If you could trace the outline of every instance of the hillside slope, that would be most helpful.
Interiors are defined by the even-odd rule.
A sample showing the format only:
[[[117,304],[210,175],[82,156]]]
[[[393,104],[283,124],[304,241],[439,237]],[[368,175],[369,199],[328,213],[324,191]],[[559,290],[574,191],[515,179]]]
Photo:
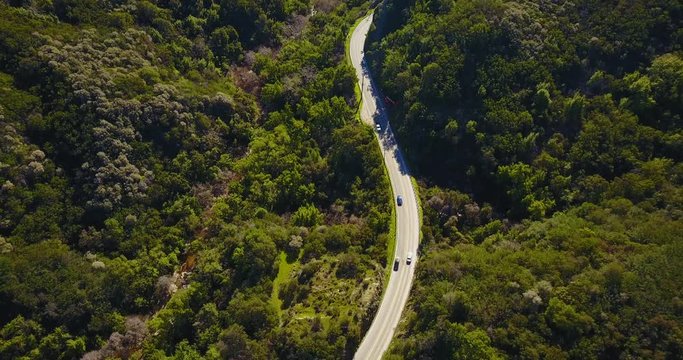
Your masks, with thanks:
[[[389,1],[376,12],[377,26],[367,51],[388,103],[393,128],[421,182],[424,213],[422,255],[411,308],[390,351],[390,358],[554,358],[679,358],[683,350],[683,324],[681,274],[682,156],[681,130],[683,63],[681,52],[681,5],[674,1],[583,1],[567,2],[545,1]]]
[[[349,27],[366,9],[361,1],[78,1],[0,1],[0,179],[0,358],[65,359],[143,358],[148,359],[246,358],[351,358],[360,341],[364,324],[381,294],[390,215],[388,181],[371,131],[355,120],[354,72],[344,59],[344,41]]]

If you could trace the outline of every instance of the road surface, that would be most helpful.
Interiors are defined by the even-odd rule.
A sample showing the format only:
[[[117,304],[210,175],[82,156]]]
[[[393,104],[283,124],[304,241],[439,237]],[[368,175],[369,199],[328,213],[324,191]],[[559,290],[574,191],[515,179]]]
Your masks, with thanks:
[[[390,179],[394,195],[403,197],[403,206],[398,206],[394,198],[397,216],[395,257],[400,257],[401,261],[397,271],[393,271],[393,259],[391,276],[380,305],[373,321],[355,355],[355,359],[362,360],[380,359],[390,343],[408,298],[414,276],[419,238],[419,217],[417,202],[408,169],[389,125],[381,95],[371,79],[368,67],[366,65],[363,51],[366,37],[372,21],[372,15],[369,15],[360,22],[353,32],[350,43],[350,55],[353,67],[355,68],[362,94],[361,120],[376,129],[376,124],[380,125],[380,131],[376,131]],[[406,254],[413,252],[412,264],[406,265]]]

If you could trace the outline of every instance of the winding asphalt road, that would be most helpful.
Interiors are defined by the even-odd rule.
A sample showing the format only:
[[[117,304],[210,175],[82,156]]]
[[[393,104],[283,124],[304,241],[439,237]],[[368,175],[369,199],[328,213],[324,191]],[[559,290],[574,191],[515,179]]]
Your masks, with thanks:
[[[403,205],[398,207],[394,199],[397,217],[395,257],[400,257],[401,261],[398,270],[394,271],[392,262],[392,273],[381,303],[373,321],[353,358],[360,360],[369,360],[380,359],[389,346],[408,298],[414,276],[419,238],[419,216],[416,197],[407,167],[390,127],[380,92],[373,82],[363,52],[366,37],[374,15],[369,15],[360,22],[353,32],[350,43],[350,55],[362,92],[361,120],[375,128],[377,123],[381,126],[377,134],[395,198],[400,194],[403,199]],[[406,265],[406,254],[413,252],[412,264]]]

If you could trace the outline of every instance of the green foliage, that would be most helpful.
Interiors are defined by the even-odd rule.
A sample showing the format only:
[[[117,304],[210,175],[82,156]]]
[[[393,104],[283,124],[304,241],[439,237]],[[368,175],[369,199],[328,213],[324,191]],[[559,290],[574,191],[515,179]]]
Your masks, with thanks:
[[[410,358],[433,355],[445,348],[439,357],[456,356],[460,348],[434,344],[434,339],[448,338],[453,335],[438,335],[450,321],[470,331],[481,331],[495,352],[513,357],[542,356],[557,358],[579,358],[617,355],[640,357],[677,355],[680,348],[680,313],[676,308],[681,293],[679,260],[674,259],[680,250],[680,226],[681,182],[671,160],[655,159],[618,178],[604,184],[597,203],[584,203],[548,218],[515,225],[481,216],[475,210],[478,206],[467,196],[451,190],[428,189],[424,194],[423,254],[420,259],[412,309],[416,314],[408,319],[405,331],[410,336],[403,336],[393,343],[391,352]],[[652,332],[662,327],[668,329],[657,346],[651,347]],[[613,340],[628,337],[641,340],[628,343]],[[454,221],[448,212],[456,213]]]
[[[349,358],[361,339],[361,326],[371,315],[381,287],[379,262],[386,246],[388,185],[373,133],[355,121],[355,72],[343,59],[346,29],[366,9],[353,7],[365,2],[255,1],[62,1],[9,1],[0,4],[0,210],[0,358],[38,359],[109,358],[192,359],[302,357]],[[296,266],[283,273],[282,312],[272,306],[274,263],[281,252]],[[360,292],[356,286],[365,279],[372,279]],[[299,279],[298,265],[308,270]],[[349,298],[362,305],[351,309]]]
[[[101,275],[90,269],[90,264],[77,254],[69,250],[67,246],[56,241],[46,241],[24,247],[11,254],[12,260],[11,274],[7,280],[5,286],[8,297],[2,297],[7,316],[14,316],[21,310],[34,314],[44,323],[63,323],[73,330],[84,329],[91,314],[95,311],[93,303],[102,297],[98,293],[101,289]]]
[[[534,219],[539,219],[544,217],[547,209],[553,206],[553,201],[546,199],[543,193],[543,189],[539,189],[539,185],[542,184],[545,178],[545,173],[521,162],[507,166],[501,166],[498,171],[505,188],[509,188],[508,193],[511,199],[511,203],[516,204],[522,209],[515,208],[511,211],[526,211],[526,215]]]
[[[214,29],[209,38],[209,44],[213,53],[221,64],[226,63],[233,62],[239,59],[242,54],[242,48],[239,42],[237,31],[231,26]]]
[[[155,334],[154,341],[156,346],[169,352],[176,346],[174,345],[191,334],[193,314],[191,301],[197,291],[195,287],[191,287],[179,291],[173,295],[164,308],[157,312],[154,316],[148,323],[151,332]]]
[[[20,315],[5,324],[0,332],[0,353],[3,357],[10,358],[18,358],[34,349],[38,346],[39,340],[42,336],[43,330],[41,326],[36,322],[31,320],[27,320]]]
[[[377,235],[384,230],[388,181],[381,171],[361,169],[364,182],[350,187],[338,180],[350,175],[330,171],[331,151],[342,139],[333,135],[342,127],[358,133],[367,131],[354,121],[353,89],[356,75],[343,61],[344,31],[362,10],[335,4],[313,16],[309,1],[137,2],[83,1],[27,2],[0,2],[0,218],[0,358],[104,358],[230,358],[236,356],[269,359],[276,352],[296,352],[272,341],[280,329],[277,313],[265,295],[272,293],[273,264],[281,250],[296,258],[309,236],[309,226],[347,224],[320,239],[323,251],[308,259],[327,257],[325,245],[335,250],[328,264],[335,264],[343,243],[375,249]],[[360,249],[339,290],[316,293],[316,302],[331,304],[343,301],[335,296],[353,294],[355,279],[364,276],[364,269],[377,269],[369,253]],[[346,158],[348,162],[380,164],[381,158],[369,131],[354,144],[373,151],[355,152]],[[360,310],[344,322],[328,326],[333,335],[352,325],[357,345],[364,313]],[[287,306],[309,311],[307,285],[298,290]],[[350,351],[341,345],[326,349],[329,359]],[[364,222],[372,208],[375,235],[369,235]],[[296,335],[313,348],[317,343],[298,330]],[[132,314],[150,315],[147,325]],[[282,321],[292,321],[297,313],[284,314]],[[271,97],[267,90],[285,84]],[[315,278],[317,284],[328,284],[328,278]],[[250,89],[239,75],[247,74]]]
[[[628,172],[652,157],[667,156],[678,158],[671,150],[657,146],[668,137],[664,132],[677,133],[681,101],[677,84],[681,72],[675,69],[680,60],[675,35],[662,29],[675,29],[675,14],[681,8],[673,1],[662,0],[657,2],[636,1],[616,7],[606,3],[583,1],[565,7],[555,4],[535,5],[528,1],[494,2],[483,3],[472,1],[383,5],[377,11],[378,26],[371,35],[367,53],[383,90],[392,100],[390,110],[392,124],[414,169],[421,175],[441,186],[457,187],[473,194],[476,200],[489,202],[517,221],[525,217],[541,218],[573,202],[576,197],[567,189],[580,183],[585,176],[598,175],[610,179]],[[534,173],[547,172],[525,192],[510,183],[501,186],[501,170],[519,163],[534,167]],[[547,160],[538,157],[545,152],[552,154],[557,165],[552,170],[540,166]],[[555,150],[553,139],[562,136],[565,148]],[[651,34],[647,41],[640,34]]]
[[[463,325],[446,322],[442,328],[438,328],[436,336],[440,345],[438,349],[437,356],[448,356],[453,359],[460,359],[464,360],[475,359],[500,359],[495,350],[490,345],[490,339],[483,330],[468,331]]]
[[[255,297],[246,298],[237,294],[231,301],[228,307],[228,311],[234,322],[244,326],[245,332],[253,337],[257,337],[270,329],[276,324],[277,318],[277,313],[270,303],[259,298]]]
[[[93,0],[80,1],[76,0],[55,0],[53,3],[55,14],[62,20],[67,22],[76,24],[83,23],[90,23],[95,21],[99,14],[101,17],[102,10],[97,1]]]
[[[320,223],[322,219],[322,215],[318,209],[314,205],[308,204],[310,205],[300,207],[292,216],[292,222],[294,225],[311,227],[316,225]]]
[[[387,101],[391,124],[416,175],[432,187],[422,190],[423,217],[421,255],[409,309],[387,358],[518,358],[522,359],[671,358],[681,357],[680,283],[680,260],[673,260],[680,248],[681,184],[680,170],[681,56],[678,16],[681,6],[673,0],[615,2],[583,1],[561,4],[548,1],[394,1],[379,5],[366,53]]]
[[[267,359],[267,353],[263,347],[258,342],[251,340],[242,327],[238,325],[232,325],[220,333],[218,344],[212,349],[218,358],[224,359],[228,359],[244,357],[249,357],[255,359]],[[208,354],[212,354],[211,350]]]
[[[556,331],[558,336],[563,342],[574,343],[580,337],[590,331],[593,325],[593,320],[589,315],[577,313],[575,309],[570,305],[564,303],[560,300],[556,298],[551,298],[545,312],[546,320],[551,328]]]

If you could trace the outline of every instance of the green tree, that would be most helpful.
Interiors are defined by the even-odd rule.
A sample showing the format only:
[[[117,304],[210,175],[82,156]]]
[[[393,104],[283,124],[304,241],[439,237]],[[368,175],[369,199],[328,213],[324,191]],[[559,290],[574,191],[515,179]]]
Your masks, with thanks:
[[[468,331],[463,325],[446,321],[439,326],[436,336],[437,340],[437,344],[435,344],[435,350],[436,356],[444,358],[468,360],[471,359],[498,359],[500,358],[495,349],[490,346],[491,339],[482,330]]]
[[[593,319],[586,314],[578,312],[570,305],[557,298],[551,298],[548,307],[545,312],[545,316],[546,320],[552,329],[555,330],[558,337],[564,343],[569,345],[574,343],[580,337],[590,331],[594,325]]]
[[[209,46],[220,64],[227,65],[240,59],[243,51],[242,48],[237,31],[233,26],[225,26],[213,30],[209,38]]]
[[[304,226],[311,227],[319,224],[323,220],[323,216],[317,208],[313,204],[309,204],[300,207],[292,216],[292,223],[298,226]]]
[[[232,299],[228,307],[228,311],[233,321],[243,327],[245,332],[251,336],[256,336],[264,334],[275,326],[277,322],[277,316],[276,311],[270,303],[264,301],[258,297],[239,294]]]
[[[33,350],[37,348],[40,340],[43,336],[43,329],[40,324],[32,320],[27,320],[20,315],[15,318],[4,325],[0,332],[0,354],[4,358],[19,358],[28,354]]]

